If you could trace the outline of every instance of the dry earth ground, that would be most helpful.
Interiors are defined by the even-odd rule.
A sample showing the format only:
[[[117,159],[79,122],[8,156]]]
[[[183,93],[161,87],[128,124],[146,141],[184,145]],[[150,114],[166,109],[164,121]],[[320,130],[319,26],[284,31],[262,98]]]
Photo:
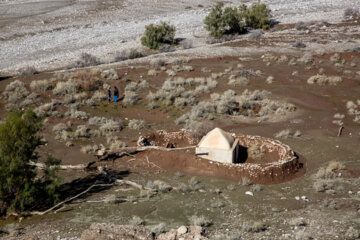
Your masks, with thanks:
[[[214,177],[210,178],[200,174],[188,174],[180,169],[162,169],[151,163],[158,159],[144,153],[99,164],[118,172],[120,177],[145,185],[158,191],[142,191],[124,186],[115,186],[109,189],[97,190],[53,213],[42,216],[27,217],[20,220],[11,218],[0,220],[0,234],[5,239],[20,239],[35,235],[40,239],[78,239],[82,231],[95,222],[127,224],[136,216],[144,220],[146,227],[152,227],[164,221],[166,230],[189,224],[191,216],[205,216],[212,224],[206,228],[206,234],[212,239],[235,239],[238,235],[245,239],[356,239],[360,228],[359,179],[360,173],[359,150],[360,133],[359,122],[354,121],[360,93],[360,53],[352,50],[359,46],[359,20],[338,22],[332,24],[307,22],[306,30],[295,30],[295,24],[280,24],[259,38],[251,38],[247,35],[238,40],[214,45],[203,45],[185,52],[166,53],[154,56],[166,60],[165,70],[173,70],[177,77],[189,78],[208,77],[213,73],[225,73],[216,78],[217,86],[195,96],[197,101],[210,100],[210,93],[221,93],[231,88],[239,97],[246,88],[252,92],[257,89],[271,91],[270,100],[294,104],[296,111],[258,115],[263,106],[253,105],[249,114],[242,109],[238,115],[216,114],[214,120],[196,119],[234,133],[256,135],[273,138],[280,131],[288,129],[281,140],[305,159],[304,166],[306,172],[304,176],[276,185],[250,185],[245,181],[231,181]],[[99,66],[100,72],[113,67],[121,80],[113,80],[98,76],[105,83],[118,86],[122,93],[129,83],[146,79],[149,86],[135,91],[141,99],[135,104],[128,106],[100,101],[98,106],[81,105],[79,109],[95,116],[110,118],[121,118],[125,127],[114,135],[129,146],[134,146],[138,137],[161,129],[174,130],[182,128],[184,124],[177,125],[174,121],[183,114],[191,110],[190,106],[178,107],[158,101],[159,107],[149,111],[147,95],[149,91],[155,92],[161,89],[168,75],[161,67],[149,64],[149,58],[115,64]],[[106,138],[101,136],[75,139],[72,147],[65,147],[65,141],[57,141],[52,130],[57,123],[72,121],[71,133],[75,132],[78,125],[87,124],[83,119],[48,117],[43,134],[48,143],[40,151],[62,159],[64,164],[84,164],[95,160],[94,156],[80,153],[81,146],[106,143]],[[16,80],[23,81],[28,89],[31,81],[53,78],[53,73],[46,72],[29,76],[17,76],[0,81],[0,89],[5,92],[5,87]],[[67,182],[78,178],[85,187],[94,182],[96,173],[80,171],[61,171]],[[308,84],[308,80],[316,74],[341,77],[341,82],[333,82],[327,78],[321,83]],[[228,85],[229,77],[234,74],[245,74],[250,82]],[[148,126],[140,130],[129,129],[130,119],[143,119]],[[39,94],[42,103],[51,102],[52,89]],[[105,199],[127,199],[127,202],[117,203],[95,203]],[[5,119],[7,100],[1,97],[1,118]],[[70,106],[61,103],[56,110],[63,115]],[[297,41],[302,41],[308,47],[299,49],[292,46]],[[344,127],[341,137],[337,137],[340,120]],[[148,75],[148,70],[158,68],[156,77]],[[339,162],[346,167],[329,166],[330,161]],[[184,66],[192,66],[193,71],[175,70]],[[349,100],[356,104],[347,108]],[[354,2],[350,1],[343,4],[351,6]],[[246,195],[246,191],[251,191],[254,196]],[[54,97],[63,102],[65,97]],[[5,233],[13,233],[13,238]],[[62,80],[56,78],[55,83]],[[302,134],[294,134],[298,130]]]

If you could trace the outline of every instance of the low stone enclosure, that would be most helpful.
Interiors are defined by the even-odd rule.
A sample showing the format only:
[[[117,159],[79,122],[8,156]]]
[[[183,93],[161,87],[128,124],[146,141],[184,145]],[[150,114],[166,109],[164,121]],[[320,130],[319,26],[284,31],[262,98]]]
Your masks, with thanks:
[[[294,178],[305,172],[304,167],[296,153],[288,146],[279,141],[259,136],[241,135],[233,135],[239,140],[241,159],[242,161],[238,163],[224,163],[212,161],[195,155],[195,149],[189,149],[177,151],[169,151],[153,150],[139,153],[139,157],[144,157],[161,168],[168,171],[188,173],[194,175],[207,176],[228,179],[241,182],[241,181],[248,180],[254,183],[263,184],[271,184],[280,183]],[[168,132],[160,130],[147,136],[140,137],[146,140],[149,145],[172,148],[178,148],[197,145],[197,141],[191,136],[191,132],[184,130],[176,132]],[[249,150],[253,151],[254,147],[258,153],[256,159]]]

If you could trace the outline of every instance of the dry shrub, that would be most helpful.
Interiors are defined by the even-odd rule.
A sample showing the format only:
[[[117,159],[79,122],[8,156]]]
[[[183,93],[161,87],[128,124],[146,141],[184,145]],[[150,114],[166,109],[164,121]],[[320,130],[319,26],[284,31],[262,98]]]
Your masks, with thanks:
[[[57,102],[52,101],[51,103],[47,103],[40,106],[34,109],[34,113],[35,112],[37,116],[42,117],[44,117],[53,116],[57,114],[56,109]]]
[[[76,130],[74,134],[74,137],[79,138],[89,138],[91,136],[90,131],[90,129],[85,125],[79,125]]]
[[[116,62],[120,61],[124,61],[130,59],[134,59],[143,57],[144,55],[139,51],[136,49],[132,48],[129,50],[124,50],[120,52],[116,52],[114,57],[114,61]]]
[[[309,53],[307,53],[303,55],[304,56],[299,59],[298,58],[298,62],[308,65],[309,65],[313,64],[315,60],[314,59],[313,55]]]
[[[333,189],[334,186],[333,183],[328,180],[324,180],[322,179],[320,180],[316,180],[318,181],[314,182],[313,187],[315,191],[319,192],[323,192]]]
[[[155,58],[157,59],[152,59],[150,62],[151,65],[156,66],[164,66],[166,65],[166,61],[165,60],[160,58]]]
[[[72,130],[64,123],[60,123],[56,125],[55,125],[52,130],[54,132],[68,131]]]
[[[53,90],[53,94],[58,95],[64,96],[67,95],[72,94],[76,94],[78,91],[79,87],[78,83],[71,79],[65,82],[58,82]]]
[[[145,187],[145,188],[150,190],[159,192],[164,193],[168,192],[172,190],[172,187],[170,185],[163,181],[159,180],[154,180],[156,181],[148,181]]]
[[[107,94],[102,91],[99,90],[97,91],[92,95],[91,99],[95,101],[102,101],[107,99]]]
[[[258,145],[252,145],[247,149],[248,155],[249,157],[253,159],[261,159],[263,158],[265,154],[265,150]]]
[[[112,132],[116,132],[121,131],[122,127],[122,123],[118,121],[110,120],[109,120],[99,128],[100,131],[102,135],[106,135],[106,133]]]
[[[85,145],[87,146],[83,146],[80,151],[84,154],[91,154],[96,153],[99,149],[98,145]]]
[[[139,99],[139,97],[137,93],[133,91],[125,91],[125,96],[123,100],[123,104],[126,106],[134,105]]]
[[[116,151],[120,150],[125,147],[126,147],[126,145],[123,141],[117,140],[113,141],[111,141],[110,150],[112,151]],[[107,141],[109,145],[108,139],[107,137]]]
[[[44,92],[53,88],[53,85],[51,80],[35,80],[30,83],[30,87],[32,91],[39,92]]]
[[[138,226],[145,225],[145,221],[144,220],[137,216],[133,216],[132,219],[129,220],[129,224],[134,226]]]
[[[89,114],[85,112],[76,110],[74,109],[72,109],[68,111],[65,114],[65,116],[67,116],[71,118],[85,120],[85,121],[89,119]]]
[[[294,218],[290,219],[289,223],[291,226],[295,226],[299,227],[300,226],[306,226],[307,224],[304,218],[298,217],[299,218]]]
[[[244,86],[249,84],[249,79],[247,77],[241,76],[237,77],[236,75],[230,75],[228,84],[230,85],[237,86]]]
[[[254,233],[267,230],[267,225],[265,223],[258,221],[254,221],[252,224],[246,223],[243,225],[243,230],[248,232],[252,232]]]
[[[327,85],[337,85],[337,84],[342,82],[342,78],[339,76],[332,76],[320,75],[318,74],[311,77],[307,80],[308,85],[309,84]]]
[[[102,87],[103,83],[96,75],[98,73],[91,71],[81,70],[77,70],[79,71],[76,71],[73,79],[76,81],[80,89],[84,91],[93,91],[98,89]]]
[[[109,80],[118,80],[119,78],[117,71],[113,69],[110,69],[102,71],[100,75],[101,77],[106,79]]]
[[[344,11],[343,15],[345,19],[354,19],[360,17],[360,14],[359,9],[355,8],[346,8]]]
[[[145,128],[147,126],[144,120],[132,119],[130,120],[129,121],[128,126],[130,129],[139,130]]]
[[[333,172],[336,170],[341,170],[345,168],[344,164],[341,163],[336,161],[331,161],[326,168],[322,167],[319,169],[315,176],[316,179],[331,179],[336,177],[336,174]]]
[[[278,138],[286,139],[290,137],[299,137],[301,136],[301,132],[298,130],[294,132],[289,129],[285,129],[280,131],[274,135],[277,139]]]
[[[20,75],[32,75],[37,74],[39,73],[37,69],[33,66],[28,66],[19,70]]]
[[[15,80],[7,85],[4,92],[3,91],[3,95],[8,102],[14,104],[16,107],[27,95],[28,97],[29,91],[25,88],[25,84],[22,82],[18,80]]]
[[[86,53],[82,53],[79,60],[76,62],[75,67],[80,68],[84,67],[95,66],[101,64],[100,59],[90,54]]]
[[[268,84],[272,84],[274,81],[274,77],[273,76],[269,76],[266,80],[267,85]]]
[[[200,122],[192,121],[194,122],[189,122],[185,127],[189,132],[190,130],[191,135],[195,140],[200,141],[202,137],[206,135],[208,132],[214,128],[214,124],[210,122]]]
[[[189,218],[189,220],[190,224],[196,226],[207,227],[211,225],[213,223],[204,216],[198,216],[194,215]]]

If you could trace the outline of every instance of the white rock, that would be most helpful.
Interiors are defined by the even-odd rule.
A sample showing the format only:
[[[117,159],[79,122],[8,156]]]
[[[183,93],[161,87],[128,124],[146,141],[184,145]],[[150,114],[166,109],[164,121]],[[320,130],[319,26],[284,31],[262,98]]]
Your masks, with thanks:
[[[300,197],[298,196],[295,197],[296,200],[300,200]]]
[[[246,191],[245,194],[248,195],[253,196],[253,193],[250,191]]]
[[[186,226],[180,226],[177,230],[177,235],[182,235],[186,233],[187,233],[188,230]]]

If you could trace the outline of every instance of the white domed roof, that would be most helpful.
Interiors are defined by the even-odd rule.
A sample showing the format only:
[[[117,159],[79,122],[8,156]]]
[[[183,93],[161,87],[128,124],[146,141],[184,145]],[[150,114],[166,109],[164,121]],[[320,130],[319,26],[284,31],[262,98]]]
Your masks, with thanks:
[[[235,139],[230,133],[226,132],[219,128],[216,128],[211,131],[205,136],[202,139],[199,144],[200,149],[201,148],[211,148],[225,150],[230,150],[235,140]]]

